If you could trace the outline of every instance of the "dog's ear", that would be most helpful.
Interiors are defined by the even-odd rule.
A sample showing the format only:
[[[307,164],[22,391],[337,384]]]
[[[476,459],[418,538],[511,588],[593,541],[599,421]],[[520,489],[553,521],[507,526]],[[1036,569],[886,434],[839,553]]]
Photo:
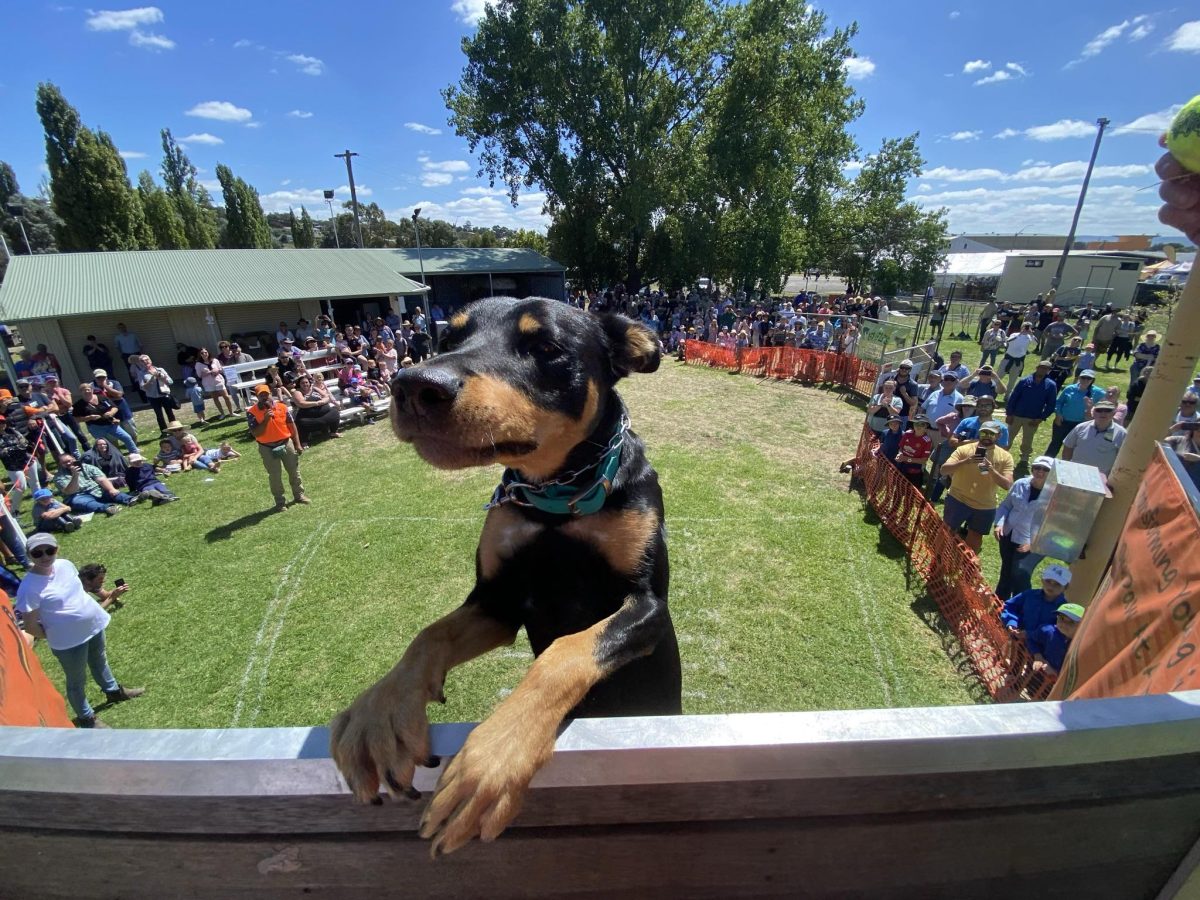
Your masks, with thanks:
[[[603,318],[602,323],[610,341],[610,358],[613,371],[618,379],[633,373],[650,373],[656,371],[660,364],[661,356],[658,340],[647,327],[621,315],[608,315]]]

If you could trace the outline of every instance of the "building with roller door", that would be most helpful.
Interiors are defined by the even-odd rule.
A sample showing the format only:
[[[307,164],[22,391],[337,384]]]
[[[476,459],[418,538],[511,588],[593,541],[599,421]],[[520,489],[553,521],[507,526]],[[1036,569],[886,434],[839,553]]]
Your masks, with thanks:
[[[392,310],[407,318],[420,304],[425,289],[418,280],[423,259],[431,304],[438,304],[447,316],[460,305],[488,294],[539,295],[565,299],[564,267],[530,250],[430,248],[419,259],[416,250],[174,250],[51,254],[12,257],[0,293],[0,319],[19,330],[23,344],[31,348],[42,343],[60,360],[66,385],[75,387],[92,372],[82,351],[87,335],[94,335],[117,356],[113,339],[119,322],[138,335],[146,353],[174,371],[178,343],[215,349],[218,340],[258,333],[273,335],[281,320],[293,327],[302,316],[312,323],[321,312],[331,312],[337,322],[356,321]],[[256,349],[252,341],[242,341],[256,358],[274,352],[273,344]],[[116,374],[125,381],[125,371],[118,365]]]

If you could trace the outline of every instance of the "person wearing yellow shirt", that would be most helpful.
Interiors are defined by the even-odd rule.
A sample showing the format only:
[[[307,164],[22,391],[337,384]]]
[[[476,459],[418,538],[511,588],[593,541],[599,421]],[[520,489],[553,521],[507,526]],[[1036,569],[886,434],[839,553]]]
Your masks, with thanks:
[[[943,519],[953,532],[965,523],[967,530],[966,544],[977,554],[981,551],[983,535],[990,532],[997,504],[996,493],[997,487],[1007,491],[1013,484],[1014,459],[1010,453],[996,444],[1002,425],[994,421],[988,421],[979,426],[978,441],[963,444],[954,450],[949,459],[942,464],[941,473],[950,477],[950,485],[946,498]]]

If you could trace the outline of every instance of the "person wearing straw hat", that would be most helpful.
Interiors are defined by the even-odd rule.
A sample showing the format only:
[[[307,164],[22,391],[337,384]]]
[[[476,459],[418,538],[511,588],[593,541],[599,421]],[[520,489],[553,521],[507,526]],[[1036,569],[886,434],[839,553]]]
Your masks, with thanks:
[[[17,593],[15,608],[22,616],[24,630],[36,638],[45,638],[64,671],[67,697],[77,716],[76,725],[85,728],[108,727],[98,719],[86,696],[88,670],[111,704],[133,699],[145,693],[145,688],[124,688],[115,677],[107,661],[105,630],[112,617],[85,590],[75,566],[69,561],[58,556],[58,541],[52,534],[40,532],[30,536],[27,547],[31,564]]]

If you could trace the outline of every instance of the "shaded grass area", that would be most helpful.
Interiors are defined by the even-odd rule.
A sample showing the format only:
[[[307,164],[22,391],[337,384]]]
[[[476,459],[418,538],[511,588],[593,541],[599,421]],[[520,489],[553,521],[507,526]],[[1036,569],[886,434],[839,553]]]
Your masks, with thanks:
[[[474,578],[474,549],[498,469],[443,472],[430,469],[380,425],[351,429],[343,440],[316,444],[300,461],[312,506],[266,516],[272,503],[260,461],[239,420],[198,431],[206,445],[228,436],[246,455],[208,482],[201,472],[172,477],[169,484],[185,499],[165,507],[128,509],[113,520],[98,519],[63,540],[64,554],[78,565],[97,560],[135,586],[109,628],[110,658],[119,680],[150,688],[145,698],[102,711],[118,727],[208,727],[322,724],[392,666],[419,629],[462,602]],[[854,450],[863,412],[833,392],[680,366],[671,361],[659,373],[626,381],[622,391],[661,478],[666,500],[672,573],[671,608],[684,659],[684,711],[695,713],[936,705],[980,700],[970,678],[948,657],[917,586],[907,580],[902,549],[877,526],[836,468]],[[447,679],[447,705],[429,710],[436,721],[478,720],[516,684],[532,659],[522,634],[514,645],[462,666]],[[57,661],[39,644],[45,669],[62,685]]]

